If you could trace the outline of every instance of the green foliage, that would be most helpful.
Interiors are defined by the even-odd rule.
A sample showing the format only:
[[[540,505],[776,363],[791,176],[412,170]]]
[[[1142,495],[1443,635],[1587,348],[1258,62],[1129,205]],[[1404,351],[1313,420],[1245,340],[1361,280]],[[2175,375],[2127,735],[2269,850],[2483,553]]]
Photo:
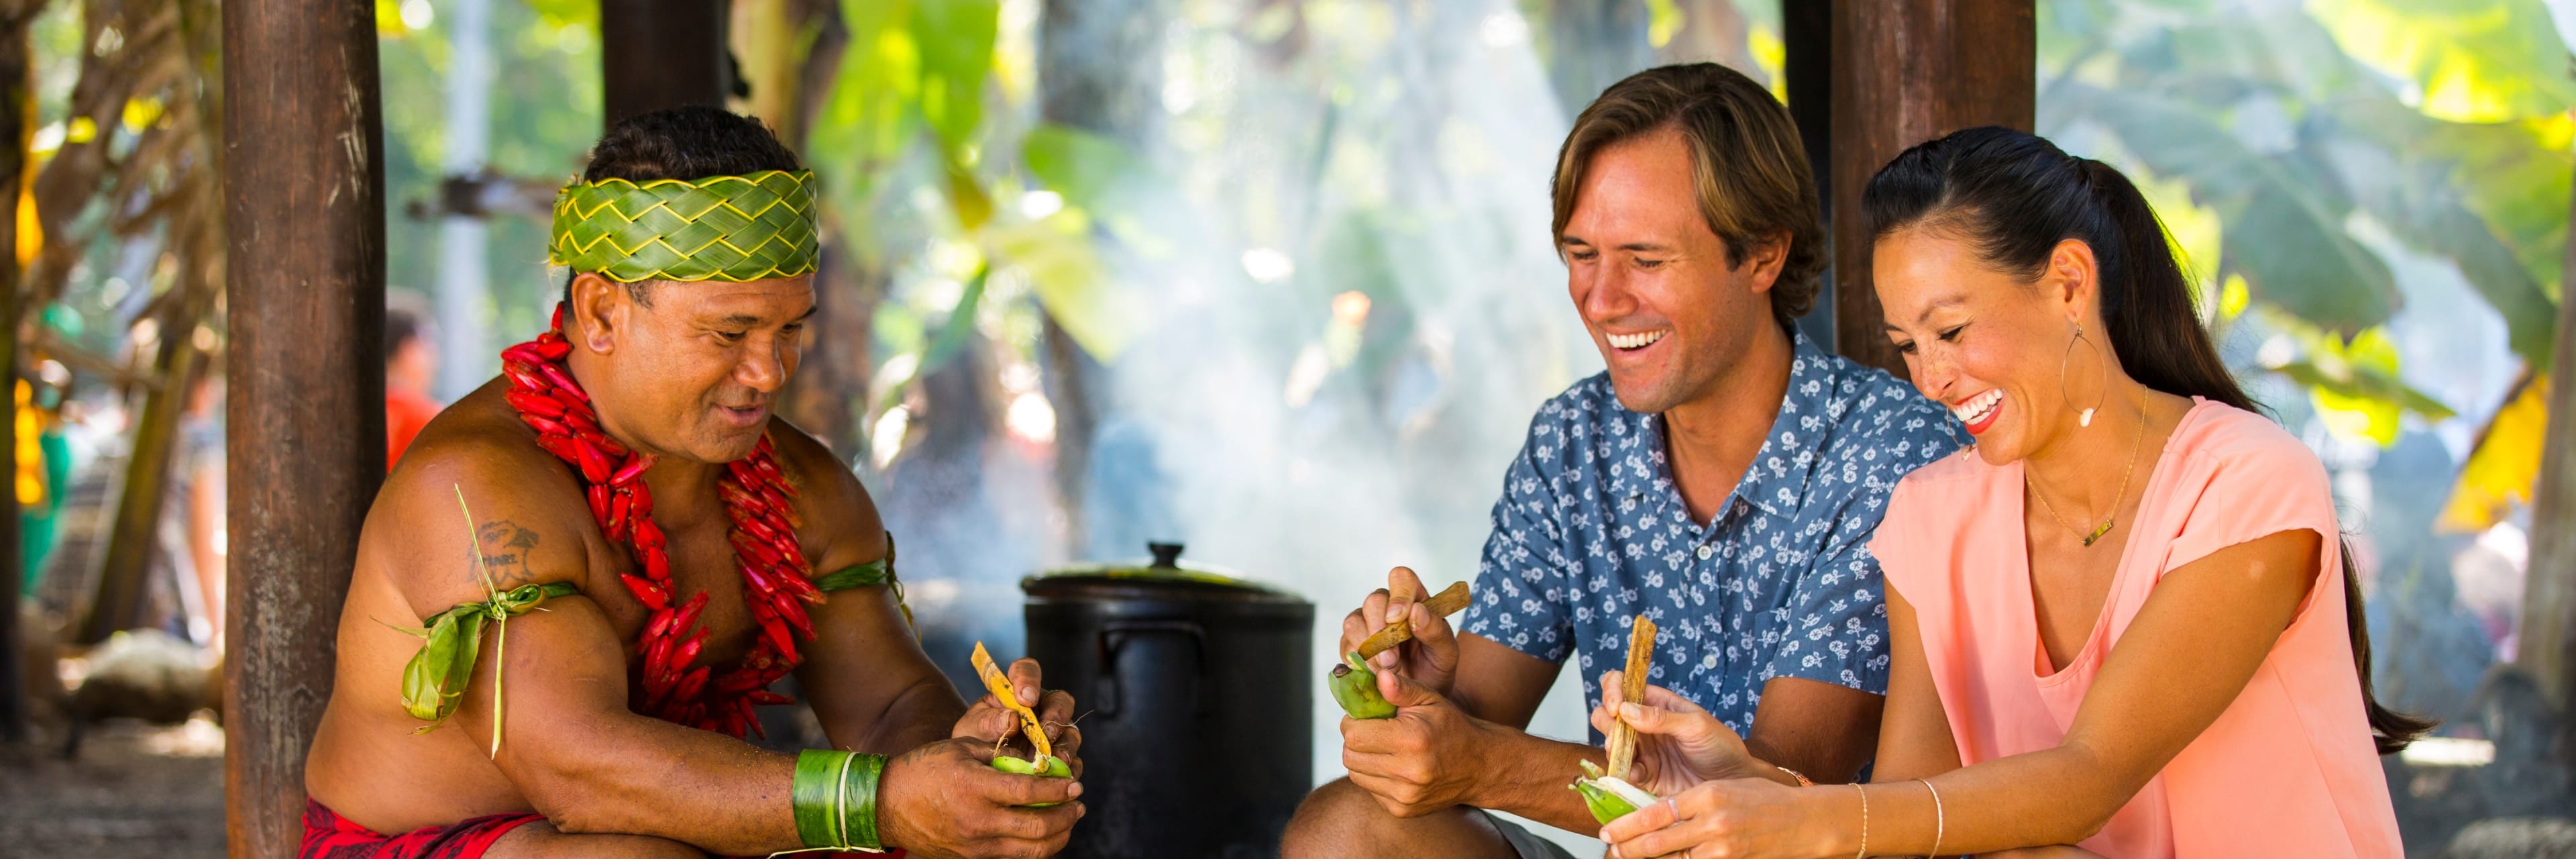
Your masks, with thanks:
[[[2426,116],[2453,122],[2485,123],[2527,119],[2562,113],[2576,98],[2576,85],[2565,73],[2567,50],[2541,0],[2485,0],[2474,4],[2451,0],[2309,0],[2308,8],[2352,57],[2386,73],[2409,80],[2419,87],[2422,110]]]
[[[2549,360],[2568,214],[2571,124],[2565,112],[2576,99],[2565,48],[2537,0],[2463,4],[2408,0],[2310,0],[2304,12],[2254,12],[2196,2],[2155,3],[2064,0],[2042,7],[2042,133],[2098,128],[2116,141],[2114,161],[2187,183],[2190,201],[2218,213],[2225,246],[2213,278],[2241,277],[2271,328],[2292,331],[2303,355],[2273,368],[2310,389],[2316,405],[2361,434],[2392,441],[2401,410],[2439,419],[2451,413],[2438,400],[2397,383],[2400,356],[2375,329],[2398,310],[2401,299],[2387,264],[2355,237],[2364,220],[2411,251],[2449,259],[2507,323],[2512,351],[2534,365]]]
[[[2076,88],[2069,96],[2084,100],[2086,111],[2118,132],[2125,146],[2157,174],[2182,178],[2193,186],[2196,201],[2217,210],[2226,232],[2221,269],[2245,274],[2259,298],[2328,328],[2351,331],[2383,323],[2399,304],[2397,289],[2386,264],[2344,232],[2343,223],[2352,206],[2348,199],[2320,191],[2317,164],[2255,152],[2209,118],[2166,98],[2126,91]]]

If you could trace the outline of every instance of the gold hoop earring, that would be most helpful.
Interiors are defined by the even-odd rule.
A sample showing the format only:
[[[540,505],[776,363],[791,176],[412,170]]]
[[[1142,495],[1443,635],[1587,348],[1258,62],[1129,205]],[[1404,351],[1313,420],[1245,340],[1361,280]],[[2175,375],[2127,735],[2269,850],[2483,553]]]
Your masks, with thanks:
[[[2061,358],[2061,397],[2072,407],[2072,397],[2066,393],[2065,382],[2073,348],[2077,342],[2082,342],[2094,351],[2100,371],[2100,388],[2093,406],[2079,409],[2079,427],[2088,427],[2107,393],[2107,363],[2098,344],[2086,337],[2080,323],[2075,323],[2074,334]]]

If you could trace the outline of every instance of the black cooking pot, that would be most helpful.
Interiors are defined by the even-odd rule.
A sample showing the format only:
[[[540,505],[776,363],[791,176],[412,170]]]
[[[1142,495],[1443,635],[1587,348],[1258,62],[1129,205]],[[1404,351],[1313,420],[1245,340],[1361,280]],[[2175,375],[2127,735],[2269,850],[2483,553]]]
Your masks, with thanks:
[[[1094,565],[1057,570],[1023,579],[1028,650],[1044,667],[1048,684],[1076,695],[1087,816],[1074,827],[1065,856],[1138,858],[1275,857],[1282,832],[1312,781],[1312,604],[1293,594],[1177,563],[1179,544],[1152,544],[1151,564]]]

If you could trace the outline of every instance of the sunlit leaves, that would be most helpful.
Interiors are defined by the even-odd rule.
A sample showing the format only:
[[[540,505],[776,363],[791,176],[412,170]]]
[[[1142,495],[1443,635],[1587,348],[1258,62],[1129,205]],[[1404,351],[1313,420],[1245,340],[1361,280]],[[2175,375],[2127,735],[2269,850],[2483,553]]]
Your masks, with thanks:
[[[2566,76],[2567,50],[2541,0],[2487,0],[2477,3],[2439,2],[2432,0],[2310,0],[2308,8],[2351,56],[2386,73],[2413,82],[2420,109],[2428,116],[2454,122],[2483,123],[2526,119],[2562,112],[2576,102],[2576,84]]]
[[[2443,530],[2460,533],[2475,533],[2489,528],[2519,506],[2529,502],[2542,461],[2548,421],[2547,402],[2550,378],[2544,375],[2526,378],[2512,393],[2483,432],[2436,524]]]
[[[2513,351],[2535,364],[2549,360],[2556,309],[2534,273],[2537,255],[2520,252],[2509,241],[2555,250],[2563,240],[2569,165],[2564,155],[2541,152],[2514,126],[2468,126],[2426,119],[2385,99],[2348,101],[2333,108],[2340,123],[2323,148],[2352,200],[2407,244],[2452,258],[2466,280],[2506,319]],[[2471,194],[2520,194],[2500,186],[2499,182],[2520,182],[2556,191],[2555,208],[2532,211],[2533,222],[2511,223],[2508,218],[2486,217],[2469,207]],[[2491,152],[2493,161],[2478,157]]]
[[[2452,417],[2455,413],[2441,402],[2404,384],[2398,377],[2398,353],[2384,328],[2370,328],[2348,340],[2286,320],[2274,319],[2275,326],[2296,342],[2299,357],[2270,367],[2309,388],[2314,404],[2330,429],[2348,436],[2369,439],[2383,445],[2395,443],[2403,412],[2413,412],[2435,421]]]

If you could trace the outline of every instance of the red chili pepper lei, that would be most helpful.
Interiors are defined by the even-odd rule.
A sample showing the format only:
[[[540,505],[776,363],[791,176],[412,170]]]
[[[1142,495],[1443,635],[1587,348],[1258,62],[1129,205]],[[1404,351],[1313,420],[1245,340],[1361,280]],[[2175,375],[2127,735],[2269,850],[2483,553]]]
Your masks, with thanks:
[[[629,547],[638,574],[620,575],[620,583],[652,613],[635,650],[644,656],[635,678],[638,710],[675,723],[740,736],[759,730],[751,706],[792,701],[765,689],[798,664],[797,637],[813,638],[805,604],[819,596],[808,580],[813,573],[790,527],[800,519],[789,502],[797,493],[777,464],[774,446],[765,435],[752,455],[720,471],[718,487],[732,527],[729,532],[759,635],[738,668],[716,677],[708,666],[691,666],[704,644],[706,630],[694,627],[709,595],[703,591],[683,599],[676,593],[663,533],[651,517],[653,497],[641,477],[653,460],[604,435],[594,406],[563,362],[572,349],[561,333],[559,310],[555,329],[503,351],[504,373],[513,386],[504,397],[538,436],[536,444],[570,466],[605,537]]]

